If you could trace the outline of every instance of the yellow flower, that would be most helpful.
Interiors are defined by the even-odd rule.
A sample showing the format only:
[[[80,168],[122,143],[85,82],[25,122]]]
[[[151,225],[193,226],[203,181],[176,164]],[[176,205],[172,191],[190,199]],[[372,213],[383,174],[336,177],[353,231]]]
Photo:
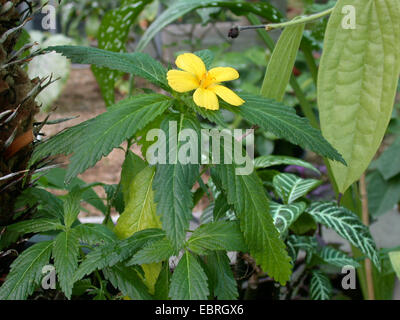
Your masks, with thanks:
[[[204,63],[201,58],[191,53],[185,53],[178,56],[175,63],[183,71],[177,70],[172,70],[168,71],[167,76],[169,86],[174,90],[181,93],[196,90],[193,95],[194,102],[201,107],[212,110],[218,110],[219,108],[218,96],[225,101],[232,105],[237,106],[241,105],[245,102],[231,90],[224,86],[220,85],[221,82],[233,80],[239,78],[239,74],[235,69],[228,67],[218,67],[207,71]]]

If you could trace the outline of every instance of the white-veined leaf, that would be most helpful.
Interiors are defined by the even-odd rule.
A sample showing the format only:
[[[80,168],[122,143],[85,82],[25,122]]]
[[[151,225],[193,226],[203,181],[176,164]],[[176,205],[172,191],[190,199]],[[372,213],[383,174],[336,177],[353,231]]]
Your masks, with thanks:
[[[313,300],[328,300],[331,298],[332,292],[332,286],[329,279],[325,274],[318,270],[313,270],[312,275],[310,287],[310,298]]]
[[[284,234],[288,230],[292,223],[294,223],[300,215],[305,211],[306,205],[304,202],[295,203],[288,205],[281,204],[274,202],[270,202],[270,210],[276,227],[281,234]]]

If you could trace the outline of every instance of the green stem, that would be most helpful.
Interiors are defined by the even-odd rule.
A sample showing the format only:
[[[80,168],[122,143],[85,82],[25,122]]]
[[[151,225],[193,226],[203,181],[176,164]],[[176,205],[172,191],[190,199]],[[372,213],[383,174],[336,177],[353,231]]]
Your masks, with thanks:
[[[330,8],[330,9],[314,14],[309,16],[297,17],[292,20],[286,22],[280,23],[268,24],[264,26],[267,31],[279,28],[284,28],[290,26],[311,22],[315,20],[317,20],[330,14],[333,12],[334,8]]]
[[[308,67],[315,84],[316,85],[317,85],[318,75],[318,68],[313,55],[312,50],[310,47],[306,46],[303,43],[302,45],[301,43],[300,48],[303,53]]]

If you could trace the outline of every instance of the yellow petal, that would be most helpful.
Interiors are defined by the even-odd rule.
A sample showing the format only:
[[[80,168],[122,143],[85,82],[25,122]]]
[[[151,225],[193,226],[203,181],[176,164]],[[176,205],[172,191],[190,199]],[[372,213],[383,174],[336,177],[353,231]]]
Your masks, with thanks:
[[[216,93],[219,97],[228,103],[235,106],[239,106],[246,102],[242,99],[235,93],[231,90],[224,86],[218,85],[216,85],[209,88],[209,90],[211,90]]]
[[[218,83],[221,82],[234,80],[239,78],[239,74],[235,69],[228,67],[217,67],[208,71],[208,75],[213,78],[214,83]]]
[[[185,53],[178,56],[175,63],[178,67],[183,70],[191,73],[196,76],[198,80],[201,80],[206,73],[206,68],[204,63],[201,58],[200,58],[194,54],[190,53]]]
[[[195,92],[193,96],[194,101],[198,106],[203,107],[210,110],[218,110],[219,108],[219,104],[218,99],[216,95],[213,91],[206,89],[202,88],[198,88]]]
[[[199,87],[199,82],[195,76],[189,72],[176,70],[170,70],[167,74],[167,78],[169,86],[174,90],[181,93],[193,90]]]

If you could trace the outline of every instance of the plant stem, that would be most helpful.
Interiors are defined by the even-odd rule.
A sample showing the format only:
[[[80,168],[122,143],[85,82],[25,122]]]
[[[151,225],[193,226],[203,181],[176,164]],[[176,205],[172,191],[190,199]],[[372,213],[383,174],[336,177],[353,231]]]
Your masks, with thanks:
[[[365,173],[361,176],[360,181],[360,190],[362,205],[362,219],[363,223],[367,226],[369,226],[369,222],[368,201],[367,189],[366,184]],[[375,300],[374,288],[372,271],[372,267],[371,260],[367,258],[366,260],[365,258],[365,268],[367,287],[368,296],[368,300]]]

